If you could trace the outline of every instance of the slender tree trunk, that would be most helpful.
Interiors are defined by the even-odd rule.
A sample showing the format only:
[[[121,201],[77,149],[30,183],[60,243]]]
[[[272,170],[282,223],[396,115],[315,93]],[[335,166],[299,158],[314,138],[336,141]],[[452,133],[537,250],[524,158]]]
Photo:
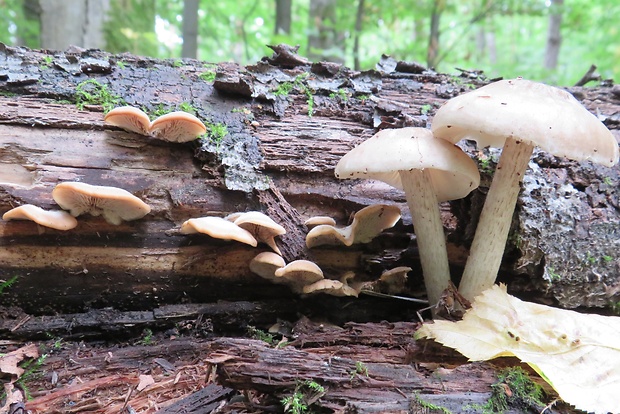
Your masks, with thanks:
[[[364,0],[359,0],[357,10],[356,20],[355,27],[355,32],[353,52],[354,60],[354,70],[360,70],[359,49],[359,41],[361,36],[362,30],[362,24],[364,13]]]
[[[183,41],[182,50],[182,57],[196,59],[198,50],[198,18],[199,0],[184,0],[184,2],[182,32]]]
[[[433,3],[433,8],[431,16],[429,42],[427,52],[427,67],[432,68],[437,65],[439,56],[440,26],[440,18],[442,13],[445,8],[445,0],[435,0]]]
[[[561,29],[563,9],[564,0],[551,0],[551,12],[549,18],[549,23],[546,48],[545,52],[544,65],[545,69],[553,70],[557,68],[558,60],[562,38],[561,35]]]
[[[340,63],[344,63],[344,36],[343,31],[338,29],[336,13],[336,0],[311,0],[310,4],[309,23],[308,50],[308,56],[311,60],[316,61],[325,60]]]
[[[40,36],[42,48],[62,50],[72,45],[88,48],[103,48],[105,44],[103,33],[103,25],[109,6],[109,0],[77,0],[73,1],[57,0],[40,0],[41,16],[41,27]]]
[[[283,34],[287,35],[291,33],[292,7],[292,0],[276,0],[276,16],[275,29],[274,31],[276,35]]]

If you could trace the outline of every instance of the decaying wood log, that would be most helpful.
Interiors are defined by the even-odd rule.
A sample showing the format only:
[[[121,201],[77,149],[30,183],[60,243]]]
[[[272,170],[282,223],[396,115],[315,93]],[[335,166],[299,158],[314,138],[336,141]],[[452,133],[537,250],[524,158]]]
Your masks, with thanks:
[[[356,72],[331,64],[289,63],[277,67],[278,59],[246,67],[228,63],[206,67],[203,62],[191,60],[164,61],[92,50],[38,51],[1,46],[0,55],[0,141],[0,208],[3,212],[16,205],[31,203],[47,208],[55,207],[50,192],[58,182],[76,180],[98,185],[117,185],[139,196],[152,206],[152,213],[142,220],[114,226],[97,217],[80,217],[80,225],[69,233],[45,229],[28,222],[0,222],[0,279],[18,279],[2,296],[3,304],[20,306],[29,313],[76,312],[108,306],[136,311],[178,301],[253,300],[270,299],[283,291],[250,273],[246,263],[262,250],[178,232],[180,225],[186,218],[251,210],[267,210],[290,231],[279,243],[288,260],[308,256],[319,263],[331,278],[353,269],[361,279],[376,278],[382,270],[400,265],[411,265],[410,289],[423,292],[411,223],[402,193],[386,186],[362,181],[340,182],[333,178],[333,166],[349,149],[382,127],[427,126],[435,109],[445,100],[487,81],[476,75],[448,76],[397,64],[386,57],[379,71]],[[608,169],[538,155],[532,161],[501,278],[510,283],[511,290],[558,301],[563,306],[606,306],[620,300],[617,227],[620,221],[616,190],[620,182],[618,168]],[[170,110],[189,103],[206,123],[226,125],[227,133],[221,142],[207,139],[184,145],[168,144],[104,125],[100,105],[86,105],[82,111],[74,106],[77,89],[103,87],[129,104],[152,111],[161,106]],[[374,202],[400,205],[404,219],[371,244],[347,249],[337,248],[304,249],[302,219],[316,214],[331,215],[344,225],[353,211]],[[465,200],[442,205],[455,279],[463,265],[485,188],[481,188]],[[572,88],[572,92],[615,132],[620,118],[618,99],[611,88]],[[484,166],[493,153],[468,149]],[[214,83],[203,80],[199,75],[212,70],[218,72]]]
[[[128,407],[136,411],[168,413],[183,412],[208,413],[196,403],[200,401],[222,413],[247,412],[282,412],[281,399],[294,394],[299,385],[312,380],[326,389],[312,404],[312,408],[324,412],[391,413],[428,412],[428,403],[456,412],[479,413],[491,394],[491,385],[497,383],[497,373],[504,368],[519,365],[516,359],[503,358],[493,362],[469,363],[455,352],[430,342],[417,342],[411,337],[417,323],[347,323],[343,327],[318,323],[302,318],[287,335],[291,342],[277,346],[257,339],[222,337],[218,338],[163,336],[154,336],[147,345],[143,339],[131,346],[102,346],[95,343],[53,341],[47,345],[49,354],[41,368],[42,374],[29,382],[34,398],[25,404],[34,413],[86,412],[93,413],[117,413]],[[532,407],[512,407],[505,413],[540,412]],[[549,412],[566,414],[575,412],[559,403]],[[148,376],[151,384],[139,389],[140,377]],[[545,402],[553,399],[553,392],[545,396]]]

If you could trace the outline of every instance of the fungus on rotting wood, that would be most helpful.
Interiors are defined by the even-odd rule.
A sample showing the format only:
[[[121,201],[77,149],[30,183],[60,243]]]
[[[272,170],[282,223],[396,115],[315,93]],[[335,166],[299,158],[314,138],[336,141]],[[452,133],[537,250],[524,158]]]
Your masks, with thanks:
[[[30,220],[42,226],[58,230],[69,230],[75,228],[79,222],[70,214],[63,210],[45,210],[37,206],[30,204],[25,204],[8,211],[2,216],[3,220]]]
[[[247,244],[253,247],[257,246],[257,240],[246,230],[241,228],[232,222],[223,218],[210,216],[212,217],[204,217],[188,219],[181,226],[180,232],[185,235],[198,233],[205,234],[214,238],[226,240],[232,240]]]
[[[145,203],[139,198],[124,189],[106,186],[97,186],[79,182],[64,182],[57,185],[52,192],[52,197],[61,208],[68,211],[75,217],[87,213],[96,216],[102,215],[109,224],[119,225],[123,221],[129,221],[139,219],[143,217],[151,211],[150,206]]]
[[[479,185],[479,174],[476,164],[459,148],[444,140],[436,139],[429,129],[407,127],[409,128],[382,130],[346,154],[338,163],[335,170],[335,177],[343,179],[364,178],[378,180],[404,190],[412,218],[429,302],[434,305],[439,302],[442,293],[450,284],[450,275],[443,226],[439,212],[438,202],[464,197]]]
[[[377,236],[384,230],[392,227],[397,223],[401,216],[400,209],[396,206],[376,204],[364,208],[355,213],[351,225],[343,228],[338,228],[333,225],[327,224],[321,224],[314,227],[309,231],[306,237],[306,244],[308,248],[314,247],[327,244],[331,245],[340,244],[347,246],[363,243],[368,243]]]
[[[283,268],[286,264],[283,258],[278,254],[271,252],[261,252],[251,260],[249,266],[251,271],[265,279],[269,280],[275,283],[284,283],[286,280],[280,277],[276,277],[275,274],[276,270]]]
[[[313,262],[306,260],[296,260],[275,271],[275,276],[287,281],[283,283],[287,284],[295,293],[303,293],[303,287],[325,278],[324,277],[322,270]]]
[[[433,120],[431,129],[436,137],[452,143],[465,139],[477,141],[479,147],[504,147],[482,210],[459,289],[460,294],[471,301],[479,294],[493,285],[500,266],[522,180],[535,145],[554,155],[580,161],[587,160],[610,167],[618,163],[618,144],[609,130],[568,92],[544,84],[518,78],[495,82],[449,100],[437,112]]]
[[[224,218],[251,233],[258,242],[263,242],[273,249],[277,254],[281,255],[281,252],[275,242],[275,237],[286,233],[285,228],[277,223],[268,216],[261,212],[255,211],[248,211],[250,212],[234,213]]]
[[[125,106],[112,109],[104,118],[104,121],[111,125],[117,126],[126,130],[144,135],[149,135],[161,140],[172,142],[186,142],[194,140],[202,135],[206,133],[206,127],[202,121],[193,115],[183,111],[175,111],[161,116],[150,122],[148,115],[141,110],[130,106]]]

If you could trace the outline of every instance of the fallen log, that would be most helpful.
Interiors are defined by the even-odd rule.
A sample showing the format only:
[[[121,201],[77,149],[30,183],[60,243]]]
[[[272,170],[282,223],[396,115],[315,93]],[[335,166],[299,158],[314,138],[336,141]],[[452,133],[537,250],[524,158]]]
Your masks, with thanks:
[[[257,253],[266,250],[179,233],[180,224],[188,218],[204,215],[224,216],[235,211],[265,210],[289,230],[278,242],[287,260],[306,257],[315,260],[331,278],[353,270],[360,279],[374,279],[384,270],[404,264],[413,268],[408,287],[414,292],[424,292],[413,234],[402,192],[365,181],[340,182],[331,175],[336,161],[347,151],[382,127],[427,126],[435,109],[447,99],[488,81],[476,75],[451,76],[394,64],[387,57],[381,64],[382,71],[355,72],[323,62],[278,66],[278,59],[246,67],[233,64],[206,65],[195,60],[171,61],[110,54],[95,50],[39,51],[1,47],[0,98],[0,209],[4,211],[27,202],[46,208],[56,207],[50,193],[58,182],[75,180],[97,185],[117,185],[137,195],[152,207],[152,213],[141,220],[114,226],[97,217],[80,217],[80,226],[69,232],[43,229],[30,222],[0,222],[0,277],[6,281],[17,277],[1,298],[4,305],[20,306],[28,313],[80,312],[112,305],[122,310],[143,310],[169,303],[272,299],[282,291],[249,272],[247,264]],[[620,183],[619,170],[569,162],[536,154],[524,182],[524,192],[500,276],[514,292],[566,306],[609,306],[619,300],[616,227],[620,220],[616,189]],[[189,106],[212,128],[209,136],[195,144],[173,145],[104,125],[101,102],[85,102],[83,97],[104,91],[119,102],[143,107],[151,112]],[[319,214],[332,216],[344,225],[353,212],[374,202],[401,206],[404,220],[369,245],[344,248],[305,249],[303,219]],[[449,240],[450,258],[455,280],[460,274],[496,155],[468,148],[483,170],[483,186],[466,199],[442,205],[442,215]],[[618,104],[612,87],[570,89],[591,111],[596,112],[615,133],[618,125]],[[203,80],[209,72],[215,72],[215,82]]]

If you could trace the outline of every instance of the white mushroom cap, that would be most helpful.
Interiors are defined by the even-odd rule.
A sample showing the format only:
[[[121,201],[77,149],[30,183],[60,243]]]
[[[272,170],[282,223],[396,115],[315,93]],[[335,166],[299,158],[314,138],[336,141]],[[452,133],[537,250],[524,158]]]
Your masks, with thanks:
[[[252,272],[264,278],[277,283],[282,283],[285,281],[283,278],[275,276],[275,271],[286,266],[284,259],[278,254],[271,252],[262,252],[253,258],[250,262],[249,267]]]
[[[30,220],[35,222],[40,225],[59,230],[69,230],[75,228],[79,222],[70,214],[62,210],[45,210],[37,206],[28,204],[11,209],[2,216],[3,220]]]
[[[117,126],[126,130],[144,135],[149,135],[151,123],[147,114],[137,108],[130,106],[121,106],[113,109],[105,115],[104,120],[107,123],[111,125]]]
[[[97,186],[79,182],[64,182],[57,185],[52,192],[53,198],[60,207],[68,211],[75,217],[85,213],[89,213],[94,216],[102,215],[109,223],[117,225],[123,220],[128,221],[135,220],[143,217],[151,211],[151,208],[139,198],[124,189],[106,186]]]
[[[202,135],[206,133],[206,127],[200,119],[193,115],[183,111],[176,111],[160,116],[151,123],[150,130],[151,135],[162,140],[174,142],[186,142],[194,140]]]
[[[256,240],[248,231],[225,219],[220,217],[202,217],[187,220],[182,224],[180,232],[183,234],[189,234],[200,233],[208,235],[214,238],[226,240],[233,240],[256,247],[258,242]]]
[[[280,225],[268,216],[261,212],[255,211],[248,211],[250,212],[238,213],[234,213],[226,217],[226,219],[232,221],[238,226],[250,232],[255,238],[259,242],[265,243],[273,249],[276,253],[281,254],[281,252],[275,242],[275,236],[286,234],[285,228]]]
[[[353,220],[350,226],[343,228],[339,228],[329,225],[319,225],[311,229],[306,236],[306,244],[308,248],[328,244],[343,244],[347,246],[362,243],[368,243],[386,229],[394,226],[401,216],[399,207],[381,204],[375,204],[364,208],[355,213]]]
[[[508,137],[532,143],[552,155],[566,157],[578,161],[589,160],[610,167],[618,163],[619,151],[617,141],[608,129],[591,113],[567,91],[540,83],[518,78],[498,81],[448,100],[437,112],[432,121],[432,130],[436,137],[455,143],[462,139],[476,140],[480,147],[502,147]]]
[[[409,127],[407,128],[382,130],[343,156],[336,166],[335,177],[342,179],[353,179],[358,178],[379,180],[399,189],[403,188],[399,171],[422,170],[429,170],[438,201],[445,201],[464,197],[479,185],[479,173],[476,165],[467,154],[454,145],[444,140],[437,140],[429,129]]]

